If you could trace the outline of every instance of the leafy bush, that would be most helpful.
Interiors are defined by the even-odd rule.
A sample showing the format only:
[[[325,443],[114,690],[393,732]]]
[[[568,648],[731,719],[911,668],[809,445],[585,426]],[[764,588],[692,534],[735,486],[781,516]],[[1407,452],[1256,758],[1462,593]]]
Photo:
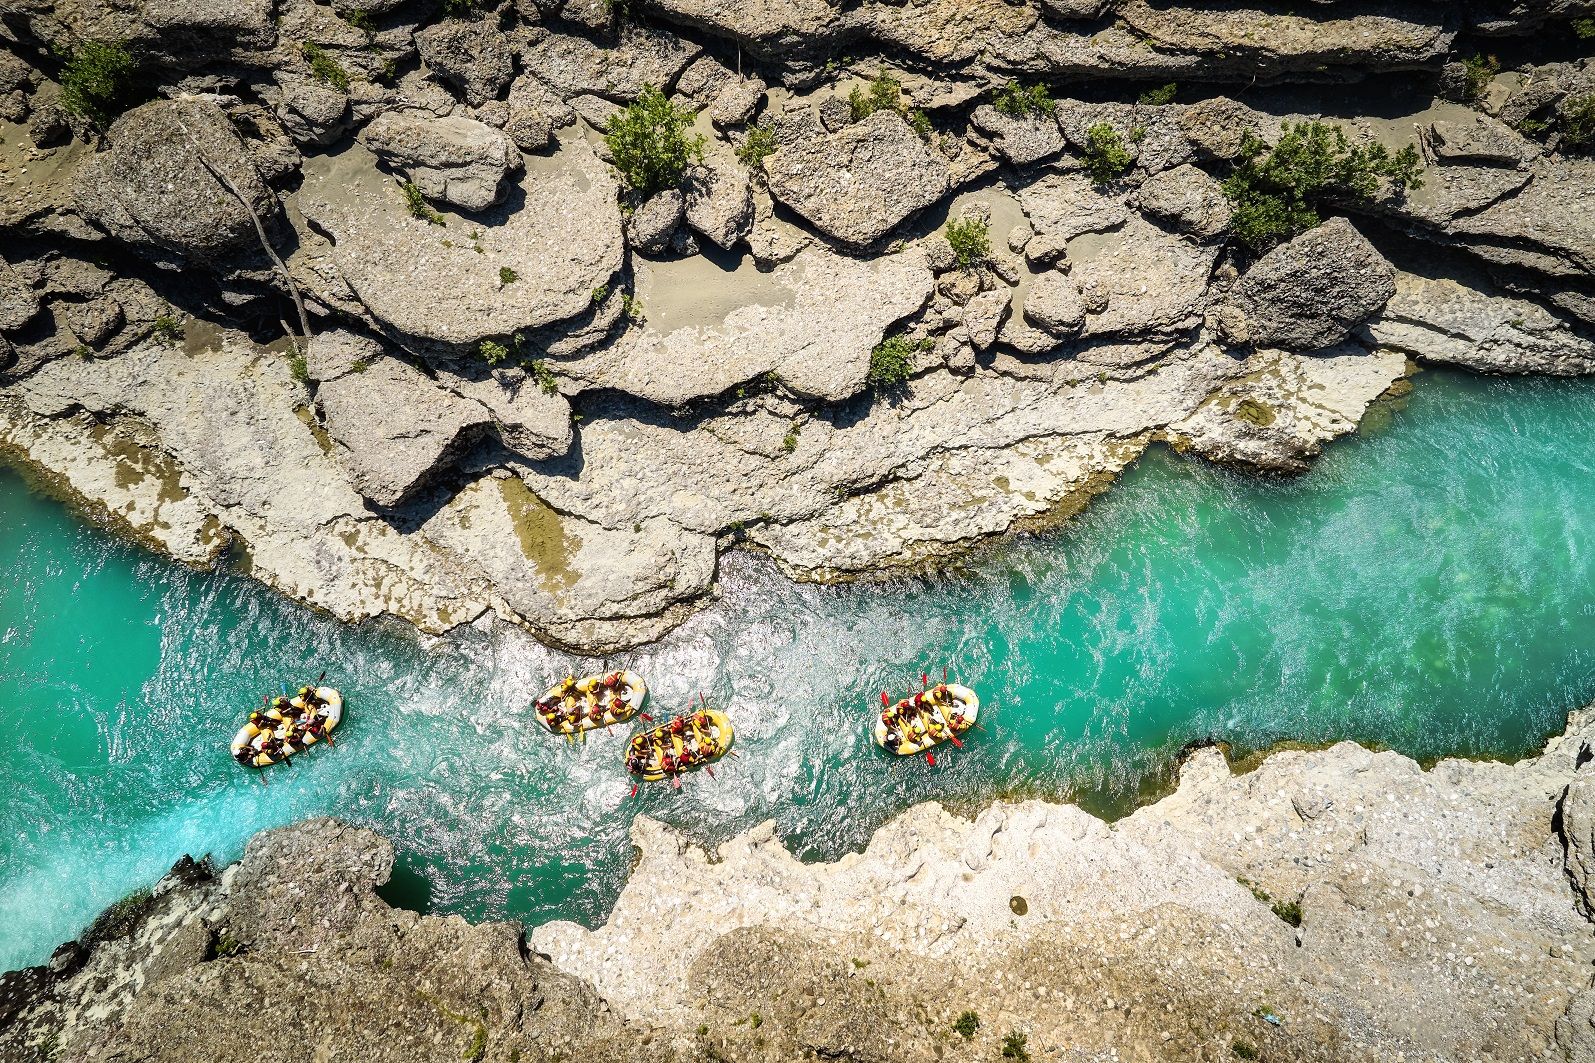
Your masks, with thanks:
[[[1392,154],[1383,145],[1351,146],[1342,128],[1321,122],[1291,124],[1273,149],[1250,131],[1243,135],[1239,160],[1234,172],[1223,182],[1223,191],[1235,207],[1231,230],[1239,240],[1257,253],[1320,224],[1318,204],[1327,197],[1366,203],[1379,193],[1382,179],[1388,180],[1397,193],[1422,187],[1422,168],[1415,148],[1411,144]]]
[[[518,280],[518,274],[513,268],[507,267],[501,267],[499,271],[499,276],[501,285],[508,285]]]
[[[1146,91],[1139,96],[1138,101],[1141,105],[1161,106],[1173,103],[1178,90],[1178,85],[1173,81],[1157,88]]]
[[[301,384],[308,384],[310,379],[308,371],[308,364],[306,356],[295,347],[288,359],[291,377],[295,381]]]
[[[426,221],[430,224],[442,226],[446,223],[442,215],[427,204],[416,184],[412,181],[403,183],[402,189],[405,197],[407,211],[411,217]]]
[[[901,82],[884,71],[880,71],[870,83],[867,91],[856,85],[849,94],[851,120],[856,123],[881,110],[887,110],[900,116],[923,138],[928,138],[933,128],[927,115],[921,110],[908,108],[902,97]]]
[[[377,29],[374,17],[367,9],[359,8],[341,16],[347,24],[365,34],[369,43],[376,35]]]
[[[794,421],[783,438],[781,446],[784,453],[791,453],[795,451],[798,444],[801,427],[801,423]]]
[[[1566,102],[1560,119],[1562,132],[1561,146],[1576,151],[1589,151],[1595,148],[1595,92],[1572,98]]]
[[[1258,1049],[1247,1041],[1237,1038],[1231,1045],[1231,1052],[1236,1058],[1244,1060],[1255,1060],[1259,1059]]]
[[[874,388],[884,390],[898,387],[907,382],[913,374],[913,356],[916,351],[929,349],[934,345],[927,339],[915,342],[900,334],[885,338],[872,349],[867,381]]]
[[[332,55],[319,45],[309,41],[301,43],[301,53],[309,65],[312,75],[318,80],[342,92],[347,92],[351,84],[348,74]]]
[[[1595,17],[1582,17],[1573,19],[1571,25],[1576,36],[1583,40],[1590,40],[1595,39]]]
[[[479,345],[479,354],[488,365],[495,366],[503,363],[509,359],[512,352],[506,345],[490,340],[483,340]]]
[[[1054,114],[1056,106],[1045,86],[1039,83],[1026,88],[1021,87],[1018,81],[1008,83],[996,92],[992,104],[995,110],[1010,117],[1020,118]]]
[[[542,359],[536,359],[527,364],[527,372],[535,384],[546,393],[552,395],[557,393],[557,381],[553,373]]]
[[[1125,146],[1123,139],[1109,123],[1099,123],[1087,129],[1087,147],[1085,153],[1086,170],[1093,182],[1099,186],[1110,185],[1121,177],[1132,165],[1133,160]]]
[[[980,1025],[979,1018],[975,1012],[967,1010],[959,1015],[953,1026],[954,1031],[966,1040],[971,1039]]]
[[[690,163],[703,161],[704,135],[690,133],[696,113],[673,103],[655,86],[647,86],[636,101],[608,119],[605,128],[605,139],[617,169],[632,191],[645,198],[659,191],[679,186]]]
[[[135,70],[135,63],[129,50],[120,43],[89,40],[82,43],[72,52],[61,73],[61,104],[69,112],[103,126],[128,104],[130,97],[130,86]]]
[[[184,338],[185,331],[181,323],[175,316],[168,314],[161,314],[156,317],[152,324],[152,335],[161,343],[169,346],[178,342]]]
[[[767,124],[761,123],[749,129],[743,142],[736,150],[736,156],[744,165],[753,170],[761,166],[765,159],[776,151],[778,146],[772,128]]]
[[[1500,72],[1500,63],[1494,55],[1486,56],[1476,54],[1471,58],[1464,60],[1464,101],[1470,104],[1477,104],[1484,96],[1492,79]]]
[[[949,221],[945,229],[945,235],[960,268],[967,270],[989,258],[991,251],[988,223],[977,218],[967,217]]]
[[[1022,1063],[1027,1063],[1030,1059],[1026,1046],[1028,1036],[1017,1031],[1013,1031],[1004,1036],[1001,1049],[1001,1056],[1005,1059],[1012,1059]]]

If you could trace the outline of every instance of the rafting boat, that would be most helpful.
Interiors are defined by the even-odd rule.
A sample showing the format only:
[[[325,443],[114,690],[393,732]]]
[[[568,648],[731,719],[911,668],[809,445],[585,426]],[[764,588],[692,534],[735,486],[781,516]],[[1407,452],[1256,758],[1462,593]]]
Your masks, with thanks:
[[[302,695],[275,699],[267,709],[252,711],[250,720],[235,734],[229,750],[236,761],[245,766],[266,767],[307,749],[333,730],[341,720],[343,701],[339,690],[321,685],[314,690],[316,706],[309,706]]]
[[[704,708],[676,718],[633,737],[628,746],[626,764],[628,771],[645,781],[654,782],[711,764],[730,751],[734,738],[734,731],[728,718],[717,709]]]
[[[646,685],[640,676],[633,672],[623,670],[602,675],[594,675],[577,679],[571,676],[553,686],[535,701],[533,706],[539,718],[552,733],[568,735],[625,722],[642,709],[648,693]]]
[[[873,734],[877,745],[899,755],[914,755],[925,752],[957,735],[961,735],[975,726],[979,708],[979,697],[973,690],[959,684],[943,683],[905,699],[883,710],[875,722]]]

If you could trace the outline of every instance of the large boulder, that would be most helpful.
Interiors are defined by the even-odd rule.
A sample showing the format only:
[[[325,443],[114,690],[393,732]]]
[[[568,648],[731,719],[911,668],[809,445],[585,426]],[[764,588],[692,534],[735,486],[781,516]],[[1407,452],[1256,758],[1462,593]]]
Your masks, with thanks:
[[[1236,303],[1246,319],[1247,340],[1255,346],[1300,351],[1321,349],[1341,341],[1385,306],[1395,292],[1395,269],[1349,221],[1337,217],[1271,250],[1249,269],[1238,284]]]
[[[683,218],[685,206],[684,194],[678,189],[667,189],[654,194],[635,209],[625,222],[627,243],[635,250],[644,254],[657,254],[665,250]]]
[[[627,21],[615,44],[600,44],[577,35],[539,31],[537,37],[521,49],[522,66],[547,85],[563,100],[587,94],[618,102],[634,101],[648,85],[668,92],[682,72],[702,51],[677,35]]]
[[[1198,245],[1163,230],[1138,215],[1131,215],[1119,229],[1106,234],[1086,234],[1068,244],[1067,257],[1073,281],[1078,285],[1088,314],[1082,333],[1083,338],[1168,337],[1191,329],[1200,324],[1217,249],[1215,245]]]
[[[406,363],[383,354],[377,342],[335,333],[319,337],[314,343],[368,347],[345,372],[320,382],[316,395],[324,423],[338,455],[361,494],[380,506],[393,507],[415,492],[472,434],[468,431],[487,423],[486,411],[478,404],[455,395]]]
[[[1034,277],[1023,304],[1023,317],[1048,335],[1060,339],[1069,339],[1079,334],[1085,323],[1086,308],[1078,286],[1069,275],[1059,270],[1049,270]]]
[[[37,293],[27,279],[2,258],[0,258],[0,331],[9,331],[21,328],[39,311],[41,303]]]
[[[771,196],[800,215],[827,236],[843,244],[859,247],[873,243],[918,211],[938,201],[950,188],[950,172],[946,158],[935,152],[897,114],[883,110],[828,135],[813,114],[806,109],[779,122],[777,133],[781,146],[765,163]]]
[[[107,130],[108,149],[94,156],[77,171],[73,193],[80,213],[113,236],[131,244],[153,247],[200,259],[218,259],[236,252],[257,240],[250,212],[264,218],[277,210],[277,199],[258,172],[244,143],[225,115],[210,101],[193,98],[154,101],[126,113]],[[205,164],[222,174],[243,197],[242,202]]]
[[[449,20],[426,28],[414,34],[415,43],[427,68],[444,81],[458,88],[469,105],[480,106],[497,98],[513,77],[512,57],[509,43],[492,20],[479,18],[465,21]]]
[[[983,105],[976,108],[971,117],[971,125],[990,141],[992,151],[1005,161],[1017,166],[1025,166],[1054,156],[1062,151],[1065,143],[1063,135],[1055,118],[1050,115],[1018,117],[1003,114],[990,105]]]
[[[456,347],[474,346],[482,340],[562,322],[592,308],[592,290],[608,285],[623,261],[624,248],[614,179],[588,146],[575,140],[555,157],[538,160],[520,180],[520,194],[469,219],[413,217],[399,184],[376,168],[374,158],[362,146],[309,163],[297,203],[310,227],[301,234],[305,264],[323,255],[360,308],[394,333]],[[315,233],[316,228],[330,236],[330,244]]]
[[[500,201],[505,193],[505,177],[521,168],[520,152],[504,133],[470,118],[459,116],[437,118],[414,112],[390,111],[376,117],[360,134],[361,141],[385,164],[405,174],[428,199],[449,203],[466,210],[480,211]]]

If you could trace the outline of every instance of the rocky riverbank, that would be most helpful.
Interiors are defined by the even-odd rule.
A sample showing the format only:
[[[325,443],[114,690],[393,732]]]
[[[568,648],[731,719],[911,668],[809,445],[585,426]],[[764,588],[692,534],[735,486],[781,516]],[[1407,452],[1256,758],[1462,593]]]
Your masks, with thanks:
[[[993,536],[1069,514],[1156,440],[1259,469],[1296,469],[1425,361],[1495,372],[1586,373],[1595,370],[1591,131],[1595,66],[1536,48],[1550,37],[1578,40],[1582,4],[1312,5],[1306,13],[1106,2],[713,5],[702,0],[313,3],[115,6],[9,0],[0,19],[0,449],[59,490],[148,544],[192,564],[237,563],[268,584],[349,620],[390,613],[436,632],[493,612],[560,646],[597,653],[657,638],[712,594],[718,554],[737,546],[767,551],[794,578],[845,579],[934,561]],[[1324,117],[1356,148],[1417,149],[1422,187],[1387,178],[1330,188],[1313,208],[1329,220],[1269,247],[1236,237],[1238,199],[1220,186],[1294,121]],[[693,118],[704,145],[673,186],[643,196],[612,167],[607,122],[657,89]],[[945,221],[973,224],[989,246],[953,248]],[[887,386],[875,371],[884,349],[907,379]]]
[[[398,910],[380,897],[395,855],[382,837],[332,820],[312,820],[257,835],[240,863],[221,870],[185,858],[151,893],[124,900],[43,966],[0,978],[0,1054],[19,1063],[39,1061],[568,1060],[963,1059],[1586,1060],[1595,1049],[1590,906],[1595,897],[1595,721],[1584,711],[1537,756],[1515,764],[1445,760],[1426,771],[1404,757],[1343,744],[1317,752],[1280,752],[1235,775],[1217,748],[1200,749],[1184,763],[1176,792],[1112,825],[1065,804],[997,804],[968,821],[926,803],[882,828],[865,851],[831,864],[799,864],[765,826],[707,853],[647,818],[634,827],[638,863],[605,926],[486,924]]]

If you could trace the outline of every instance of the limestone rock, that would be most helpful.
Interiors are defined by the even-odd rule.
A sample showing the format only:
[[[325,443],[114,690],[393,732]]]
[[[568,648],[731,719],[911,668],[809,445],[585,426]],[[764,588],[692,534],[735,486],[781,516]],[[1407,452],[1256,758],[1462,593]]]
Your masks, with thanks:
[[[276,212],[276,198],[258,174],[240,137],[222,112],[211,102],[195,99],[153,101],[123,115],[106,131],[109,148],[92,158],[77,171],[73,192],[84,215],[121,241],[203,259],[223,258],[257,241],[249,210],[264,218]],[[237,187],[248,205],[247,209],[200,161],[201,155]]]
[[[563,321],[590,309],[592,289],[608,284],[623,260],[621,221],[613,179],[589,149],[578,141],[552,158],[538,161],[519,181],[520,195],[467,220],[455,218],[441,225],[409,216],[399,186],[376,170],[371,155],[358,147],[308,168],[298,201],[305,218],[334,238],[326,253],[344,283],[372,317],[397,333],[459,347]],[[514,272],[515,282],[503,285],[501,269]],[[447,302],[435,298],[438,291],[451,293]]]
[[[971,298],[964,306],[963,321],[965,330],[971,344],[978,352],[987,349],[995,342],[1002,323],[1009,311],[1011,300],[1011,290],[1000,285]]]
[[[1259,347],[1276,347],[1292,350],[1311,350],[1336,344],[1381,309],[1395,292],[1395,270],[1347,220],[1337,217],[1269,251],[1243,275],[1237,289],[1237,301],[1249,321],[1250,340]]]
[[[1233,211],[1218,182],[1193,165],[1185,164],[1153,175],[1140,186],[1135,197],[1136,206],[1155,220],[1200,241],[1213,239],[1228,230]]]
[[[793,392],[835,402],[857,394],[865,385],[871,350],[892,323],[920,309],[930,295],[931,277],[920,254],[912,251],[864,262],[812,247],[770,273],[768,301],[739,305],[718,322],[682,325],[663,332],[650,321],[611,351],[596,354],[568,368],[599,386],[611,387],[657,402],[674,405],[721,392],[773,372]]]
[[[1035,235],[1025,244],[1024,254],[1030,263],[1039,267],[1050,266],[1064,257],[1072,240],[1089,233],[1105,233],[1122,226],[1130,215],[1119,198],[1103,194],[1084,176],[1077,174],[1047,176],[1020,190],[1018,198]]]
[[[991,140],[993,150],[1005,161],[1017,166],[1026,166],[1057,155],[1064,149],[1064,139],[1057,122],[1051,115],[1012,117],[1001,113],[989,104],[976,108],[971,117],[971,125]]]
[[[685,218],[690,227],[720,248],[728,250],[750,233],[756,216],[748,171],[740,164],[728,158],[716,157],[691,172],[686,194]]]
[[[796,119],[785,119],[776,132],[782,147],[764,163],[772,197],[799,214],[827,236],[846,245],[863,246],[874,242],[918,211],[938,201],[950,187],[947,160],[930,150],[902,118],[888,111],[878,111],[866,119],[827,135],[808,111]]]
[[[280,70],[275,75],[278,92],[275,114],[285,133],[300,147],[323,147],[339,139],[349,128],[349,98],[345,93],[307,73],[293,70]]]
[[[379,116],[363,129],[359,139],[384,163],[406,175],[428,199],[449,203],[469,211],[482,211],[504,198],[506,177],[521,168],[520,153],[504,133],[465,117],[432,118],[419,113],[390,111]]]
[[[468,104],[477,107],[497,98],[514,76],[509,45],[492,20],[483,17],[463,21],[451,19],[422,29],[415,34],[415,43],[426,66],[441,79],[459,89]]]
[[[459,376],[452,373],[439,373],[439,383],[453,392],[478,404],[485,410],[503,444],[527,460],[539,460],[563,454],[570,449],[574,437],[569,402],[555,390],[548,389],[523,370],[498,370],[476,376]]]
[[[710,120],[720,128],[744,124],[752,118],[766,91],[766,84],[758,78],[734,78],[723,87],[715,97],[709,108]]]
[[[1581,776],[1569,783],[1560,800],[1561,831],[1565,854],[1564,864],[1567,875],[1573,886],[1575,899],[1580,911],[1588,918],[1595,912],[1595,777]]]
[[[657,254],[665,250],[684,216],[685,198],[680,189],[668,189],[656,193],[638,207],[625,221],[627,243],[634,249],[646,254]]]
[[[1449,363],[1484,372],[1527,372],[1570,375],[1595,373],[1595,343],[1570,329],[1567,324],[1535,302],[1495,294],[1445,278],[1428,278],[1398,271],[1392,300],[1368,323],[1367,330],[1376,343],[1428,361]]]
[[[320,383],[316,399],[328,432],[360,493],[377,505],[391,508],[412,494],[487,420],[480,406],[457,397],[402,361],[382,354],[379,345],[372,343],[369,358],[356,370]],[[318,344],[331,337],[317,337]]]
[[[1023,315],[1025,319],[1050,335],[1059,339],[1071,339],[1080,333],[1086,321],[1086,308],[1077,285],[1069,275],[1059,270],[1050,270],[1035,276],[1024,300]]]
[[[1199,325],[1217,248],[1197,245],[1166,232],[1136,215],[1111,235],[1087,235],[1069,244],[1068,255],[1072,277],[1089,312],[1082,336],[1087,337],[1169,336]]]
[[[123,309],[114,297],[105,297],[84,302],[66,304],[65,315],[68,326],[81,343],[93,349],[100,349],[126,323]]]
[[[591,95],[626,104],[636,99],[645,87],[653,86],[667,93],[685,68],[700,54],[700,48],[676,35],[626,20],[614,44],[600,44],[576,35],[543,33],[521,50],[523,68],[545,83],[558,97],[567,101],[581,95]]]
[[[0,258],[0,331],[9,331],[19,329],[34,317],[41,307],[39,296],[27,279],[4,260]]]
[[[522,151],[541,151],[552,142],[555,129],[571,123],[574,119],[573,111],[540,82],[526,74],[514,80],[508,96],[509,108],[504,130]]]

